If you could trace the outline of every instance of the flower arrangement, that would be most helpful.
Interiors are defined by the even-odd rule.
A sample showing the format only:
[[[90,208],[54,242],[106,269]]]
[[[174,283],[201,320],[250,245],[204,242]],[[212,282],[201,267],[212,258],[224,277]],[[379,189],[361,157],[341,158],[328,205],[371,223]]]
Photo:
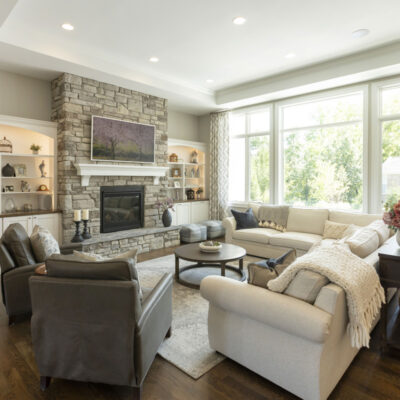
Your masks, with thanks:
[[[172,209],[170,210],[175,211],[174,208],[174,204],[172,199],[171,198],[167,198],[163,201],[157,201],[155,205],[158,210],[162,209],[164,211],[168,209]]]
[[[384,205],[385,211],[383,215],[383,219],[384,223],[388,225],[389,227],[390,228],[396,231],[400,231],[400,200],[397,200],[397,198],[392,196]]]

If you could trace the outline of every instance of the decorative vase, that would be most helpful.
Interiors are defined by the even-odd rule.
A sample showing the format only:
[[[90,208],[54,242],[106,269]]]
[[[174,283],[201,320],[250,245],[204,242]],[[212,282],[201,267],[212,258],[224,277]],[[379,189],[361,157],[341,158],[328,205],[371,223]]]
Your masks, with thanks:
[[[400,246],[400,230],[397,230],[396,233],[396,240],[399,246]]]
[[[15,168],[8,163],[2,168],[2,176],[5,177],[15,177]]]
[[[171,226],[172,220],[172,216],[169,210],[170,209],[165,209],[162,215],[162,220],[164,227],[168,227]]]

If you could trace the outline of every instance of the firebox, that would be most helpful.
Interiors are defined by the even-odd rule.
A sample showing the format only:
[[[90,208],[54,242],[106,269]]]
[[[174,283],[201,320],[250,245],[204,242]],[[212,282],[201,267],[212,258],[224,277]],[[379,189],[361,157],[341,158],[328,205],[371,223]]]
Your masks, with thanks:
[[[102,186],[100,189],[100,211],[101,225],[100,227],[101,233],[105,233],[144,227],[144,186]]]

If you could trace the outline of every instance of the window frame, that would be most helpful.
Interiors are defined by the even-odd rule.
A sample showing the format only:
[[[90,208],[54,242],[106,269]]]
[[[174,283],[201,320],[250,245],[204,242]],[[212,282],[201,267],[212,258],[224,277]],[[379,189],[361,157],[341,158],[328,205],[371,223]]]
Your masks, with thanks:
[[[383,89],[395,86],[400,87],[400,78],[398,77],[371,83],[371,138],[370,158],[371,178],[371,203],[370,212],[375,213],[382,213],[382,206],[381,202],[382,196],[382,133],[383,123],[387,121],[400,120],[400,113],[383,116],[381,113],[381,93]]]
[[[251,202],[257,202],[257,200],[250,200],[250,172],[251,168],[250,161],[250,147],[249,142],[251,137],[268,136],[269,138],[269,174],[270,182],[269,193],[270,203],[272,204],[273,199],[272,198],[273,187],[272,183],[273,175],[273,170],[272,153],[271,149],[273,145],[273,108],[271,103],[266,103],[260,105],[238,109],[231,111],[231,116],[245,114],[245,131],[243,134],[235,135],[229,135],[229,140],[234,139],[245,139],[245,195],[243,201],[232,199],[228,199],[229,206],[243,206],[247,205]],[[250,131],[250,115],[263,110],[269,112],[269,130],[260,132],[252,133]]]
[[[274,166],[275,180],[276,183],[274,187],[275,197],[276,204],[284,204],[284,143],[283,136],[285,132],[305,129],[310,128],[342,126],[358,123],[362,123],[363,137],[363,184],[363,197],[362,212],[368,212],[369,208],[369,160],[368,156],[369,152],[369,120],[368,116],[369,94],[368,84],[354,85],[348,87],[328,90],[279,101],[274,104],[276,109],[275,116],[275,126],[274,133],[276,145],[275,152],[277,155]],[[357,120],[325,124],[283,129],[283,111],[285,107],[307,103],[316,102],[320,100],[345,96],[357,92],[361,93],[363,97],[363,114],[361,120]],[[352,211],[357,212],[357,210]]]

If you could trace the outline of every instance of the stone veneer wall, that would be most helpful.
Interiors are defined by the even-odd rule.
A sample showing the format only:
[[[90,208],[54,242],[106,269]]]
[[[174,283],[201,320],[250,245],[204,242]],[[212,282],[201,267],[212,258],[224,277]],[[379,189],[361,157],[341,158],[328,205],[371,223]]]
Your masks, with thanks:
[[[156,201],[166,198],[167,178],[160,178],[160,185],[154,185],[152,177],[91,177],[88,187],[81,187],[81,178],[77,174],[74,163],[91,163],[90,157],[91,143],[91,119],[92,115],[109,117],[129,121],[155,125],[155,163],[159,166],[166,166],[168,157],[167,150],[167,100],[109,84],[85,78],[68,73],[64,73],[52,82],[52,120],[58,122],[58,206],[62,211],[62,227],[64,242],[68,242],[74,233],[73,214],[73,209],[90,209],[90,225],[92,236],[100,233],[100,186],[135,185],[145,185],[145,227],[162,226],[160,215],[155,206]],[[164,247],[159,238],[157,248]]]

